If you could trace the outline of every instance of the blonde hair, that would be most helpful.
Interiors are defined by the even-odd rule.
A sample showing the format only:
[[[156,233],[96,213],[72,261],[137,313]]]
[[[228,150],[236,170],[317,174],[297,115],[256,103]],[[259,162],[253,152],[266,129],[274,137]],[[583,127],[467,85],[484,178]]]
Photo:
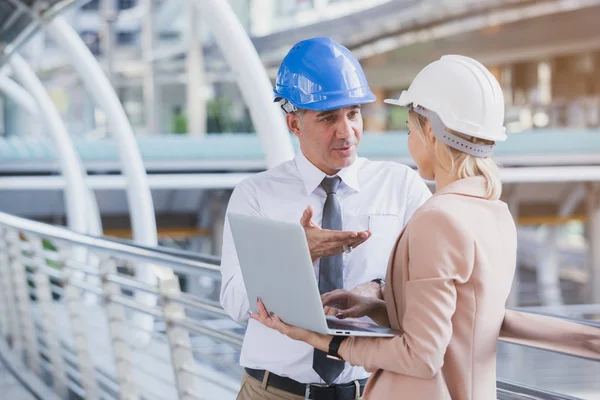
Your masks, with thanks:
[[[483,158],[479,157],[475,157],[450,147],[443,143],[436,140],[434,151],[437,165],[441,167],[439,163],[439,150],[446,152],[451,164],[450,173],[461,179],[476,176],[483,176],[486,181],[486,199],[493,200],[499,199],[501,195],[502,189],[498,166],[492,158],[488,157]],[[409,120],[413,126],[417,127],[417,131],[421,140],[426,140],[423,131],[427,122],[427,118],[411,110],[409,113]],[[447,131],[473,143],[484,144],[494,144],[491,141],[467,136],[451,130],[447,128]]]

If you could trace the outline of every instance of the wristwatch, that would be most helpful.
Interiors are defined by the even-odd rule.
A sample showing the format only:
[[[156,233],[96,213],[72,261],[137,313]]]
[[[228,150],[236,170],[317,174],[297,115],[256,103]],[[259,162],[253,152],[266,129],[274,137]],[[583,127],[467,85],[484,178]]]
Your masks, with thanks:
[[[371,281],[372,282],[378,283],[380,286],[380,287],[382,294],[383,294],[385,286],[385,280],[380,278],[376,278]]]
[[[340,361],[345,361],[338,355],[339,348],[341,344],[347,337],[348,336],[334,336],[330,342],[329,346],[329,350],[327,356],[328,358]]]

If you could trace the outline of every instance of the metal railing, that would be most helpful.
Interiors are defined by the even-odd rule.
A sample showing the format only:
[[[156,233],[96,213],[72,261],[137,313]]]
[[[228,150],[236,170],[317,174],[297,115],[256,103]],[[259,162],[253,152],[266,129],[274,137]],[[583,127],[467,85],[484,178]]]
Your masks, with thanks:
[[[60,398],[111,399],[220,399],[235,398],[243,371],[238,362],[245,327],[230,320],[217,301],[220,278],[218,258],[163,248],[149,248],[118,240],[93,237],[6,214],[0,212],[0,356],[4,352],[23,360],[28,374],[36,376]],[[514,343],[600,361],[600,329],[597,324],[509,310],[502,339]],[[574,399],[498,379],[498,399]],[[196,280],[200,277],[209,278],[212,284],[191,294],[180,291],[180,279]],[[149,285],[136,279],[135,274],[141,268],[151,268],[157,278],[156,285]],[[561,328],[549,335],[532,326],[531,320],[538,324],[553,324]],[[143,296],[157,296],[157,305],[151,308],[138,300]],[[140,314],[151,319],[139,319]]]

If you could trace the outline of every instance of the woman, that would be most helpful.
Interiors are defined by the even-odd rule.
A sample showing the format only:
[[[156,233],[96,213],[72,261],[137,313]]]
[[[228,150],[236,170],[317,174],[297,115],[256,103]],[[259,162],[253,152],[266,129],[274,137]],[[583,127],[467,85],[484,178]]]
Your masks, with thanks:
[[[400,333],[394,338],[345,338],[323,335],[286,325],[275,315],[269,314],[259,300],[259,313],[250,315],[269,327],[355,365],[361,365],[373,373],[365,389],[363,399],[419,399],[496,400],[496,346],[515,269],[516,255],[516,229],[506,204],[500,201],[501,185],[497,167],[490,157],[496,142],[507,139],[503,128],[504,104],[501,88],[491,73],[477,61],[464,56],[444,56],[423,69],[399,99],[385,102],[410,108],[408,148],[422,178],[435,181],[436,193],[415,214],[398,238],[388,266],[384,300],[360,297],[343,291],[337,291],[323,295],[326,312],[342,318],[368,316],[380,325],[390,326]]]

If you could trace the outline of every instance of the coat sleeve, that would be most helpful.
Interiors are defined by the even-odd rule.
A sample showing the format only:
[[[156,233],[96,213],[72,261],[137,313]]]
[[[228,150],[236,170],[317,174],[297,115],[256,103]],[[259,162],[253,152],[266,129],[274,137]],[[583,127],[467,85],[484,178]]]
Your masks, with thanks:
[[[360,365],[370,370],[380,369],[421,378],[430,378],[436,375],[443,365],[444,356],[453,332],[451,320],[456,308],[456,285],[466,282],[469,278],[474,264],[474,242],[472,237],[458,221],[443,211],[432,209],[417,213],[407,228],[408,242],[408,279],[404,288],[401,282],[394,282],[397,298],[404,298],[406,308],[402,322],[402,334],[392,338],[350,338],[344,341],[340,348],[340,355],[352,365]]]

